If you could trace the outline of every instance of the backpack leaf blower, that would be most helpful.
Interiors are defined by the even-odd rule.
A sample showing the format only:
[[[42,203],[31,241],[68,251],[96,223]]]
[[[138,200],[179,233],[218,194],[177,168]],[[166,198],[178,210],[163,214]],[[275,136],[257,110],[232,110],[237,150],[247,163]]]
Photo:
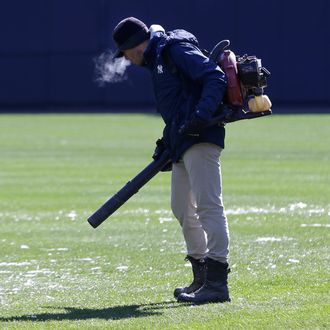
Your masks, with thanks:
[[[233,51],[226,48],[230,45],[230,40],[222,40],[211,50],[209,57],[221,67],[227,76],[228,84],[226,97],[224,103],[236,111],[242,110],[245,112],[260,113],[260,115],[256,115],[256,117],[264,115],[263,112],[271,113],[271,102],[268,96],[263,93],[266,86],[267,88],[267,79],[270,75],[270,72],[261,64],[261,60],[255,56],[246,55],[240,56],[236,56]],[[250,113],[249,117],[254,117]]]

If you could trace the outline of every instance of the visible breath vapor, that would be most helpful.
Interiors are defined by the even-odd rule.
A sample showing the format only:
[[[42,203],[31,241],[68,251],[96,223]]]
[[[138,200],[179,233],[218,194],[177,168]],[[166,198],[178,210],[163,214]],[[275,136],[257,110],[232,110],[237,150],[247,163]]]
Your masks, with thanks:
[[[100,86],[104,86],[106,82],[107,83],[114,83],[122,81],[127,78],[126,73],[126,68],[132,63],[123,57],[117,58],[113,58],[114,53],[110,51],[104,53],[94,58],[95,68],[96,81]]]

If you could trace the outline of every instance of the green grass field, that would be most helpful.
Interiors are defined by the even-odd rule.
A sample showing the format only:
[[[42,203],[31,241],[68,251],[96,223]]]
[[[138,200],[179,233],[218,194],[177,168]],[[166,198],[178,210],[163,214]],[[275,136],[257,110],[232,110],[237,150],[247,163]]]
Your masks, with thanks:
[[[89,329],[93,328],[106,329],[330,329],[329,273],[330,189],[330,115],[275,115],[266,118],[234,123],[227,126],[226,148],[222,156],[223,187],[231,234],[231,272],[230,277],[231,303],[196,306],[178,304],[171,295],[175,287],[189,282],[191,273],[184,260],[185,247],[179,226],[170,211],[170,173],[161,173],[96,230],[86,222],[87,217],[106,200],[151,161],[155,141],[164,127],[158,116],[134,114],[119,115],[107,114],[103,115],[0,115],[0,329]]]

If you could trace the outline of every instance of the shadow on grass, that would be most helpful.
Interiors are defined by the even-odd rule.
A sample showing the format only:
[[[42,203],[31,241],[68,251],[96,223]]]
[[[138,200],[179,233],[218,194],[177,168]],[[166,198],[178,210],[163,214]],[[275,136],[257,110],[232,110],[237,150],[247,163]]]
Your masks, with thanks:
[[[102,319],[105,320],[117,320],[129,318],[135,318],[153,316],[162,314],[161,310],[165,308],[177,308],[183,306],[172,301],[165,302],[135,305],[128,305],[116,306],[100,309],[94,309],[70,307],[44,307],[50,309],[64,309],[64,312],[52,312],[37,314],[7,317],[0,317],[0,322],[22,321],[31,321],[38,322],[51,321],[74,320]]]

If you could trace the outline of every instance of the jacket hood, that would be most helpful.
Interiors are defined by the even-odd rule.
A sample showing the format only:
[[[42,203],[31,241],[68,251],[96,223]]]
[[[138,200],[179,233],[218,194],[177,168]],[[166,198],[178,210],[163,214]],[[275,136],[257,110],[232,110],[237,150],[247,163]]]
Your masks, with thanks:
[[[191,33],[185,30],[181,29],[177,29],[175,30],[166,32],[166,34],[164,34],[164,38],[160,41],[157,53],[157,56],[161,56],[160,55],[164,49],[176,43],[189,43],[194,45],[198,47],[198,41],[196,37]]]
[[[176,43],[185,42],[190,43],[198,47],[198,41],[196,37],[191,33],[182,29],[176,29],[176,30],[164,32],[164,30],[156,30],[154,34],[152,32],[150,42],[144,55],[145,59],[145,67],[152,67],[156,57],[160,56],[160,55],[164,48],[168,46]]]
[[[198,46],[198,41],[196,37],[191,33],[182,29],[175,29],[177,30],[170,31],[166,33],[167,38],[166,39],[166,45],[169,45],[173,43],[182,42],[186,42],[196,45],[194,46]]]

